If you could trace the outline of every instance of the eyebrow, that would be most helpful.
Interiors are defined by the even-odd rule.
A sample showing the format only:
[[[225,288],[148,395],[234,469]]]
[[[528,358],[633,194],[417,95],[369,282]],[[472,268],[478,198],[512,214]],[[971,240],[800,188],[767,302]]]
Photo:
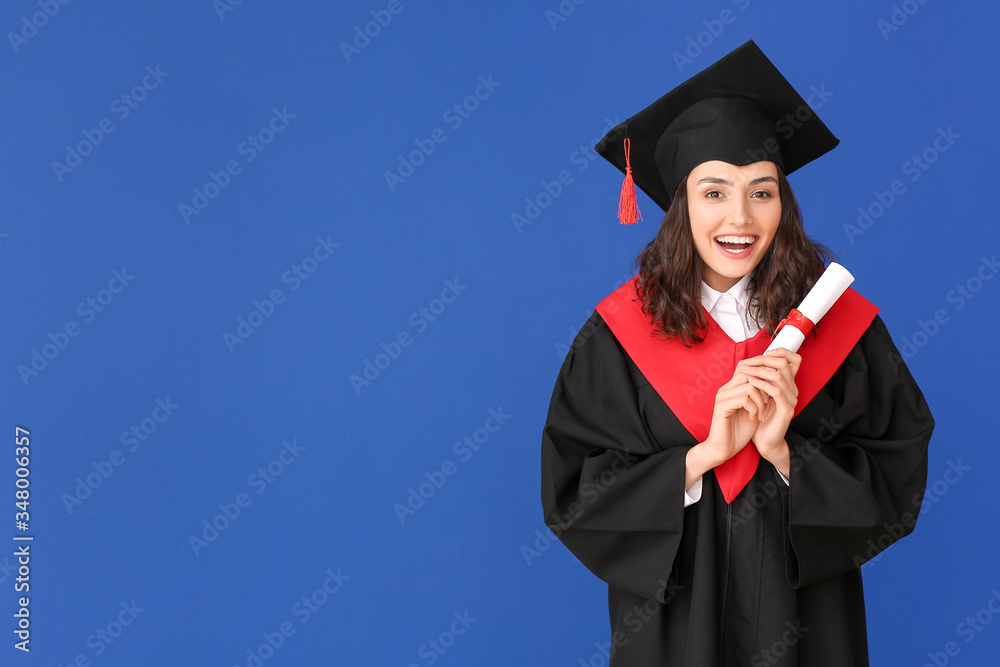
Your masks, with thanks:
[[[717,184],[730,186],[733,184],[724,179],[715,177],[706,177],[699,180],[698,184],[706,183],[713,184]],[[763,176],[755,179],[750,182],[751,186],[766,182],[777,183],[775,177],[769,176]]]

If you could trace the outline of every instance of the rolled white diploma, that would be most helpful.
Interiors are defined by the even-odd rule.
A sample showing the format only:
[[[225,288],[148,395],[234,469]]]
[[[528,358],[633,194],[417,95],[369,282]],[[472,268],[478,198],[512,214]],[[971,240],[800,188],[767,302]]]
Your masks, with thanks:
[[[798,310],[814,324],[818,323],[854,280],[853,276],[842,266],[836,263],[831,263],[799,305]],[[797,352],[805,339],[804,334],[796,327],[786,323],[780,330],[765,352],[780,347],[785,348],[792,352]]]

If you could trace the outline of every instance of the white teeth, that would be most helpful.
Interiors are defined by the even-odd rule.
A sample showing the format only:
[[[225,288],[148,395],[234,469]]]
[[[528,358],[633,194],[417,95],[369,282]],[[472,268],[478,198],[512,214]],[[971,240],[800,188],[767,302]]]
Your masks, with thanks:
[[[749,236],[721,236],[714,239],[718,242],[738,243],[743,244],[749,244],[754,243],[755,237]]]

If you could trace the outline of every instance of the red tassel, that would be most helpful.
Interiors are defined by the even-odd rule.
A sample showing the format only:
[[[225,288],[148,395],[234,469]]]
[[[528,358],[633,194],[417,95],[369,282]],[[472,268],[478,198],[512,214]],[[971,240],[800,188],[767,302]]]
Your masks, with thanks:
[[[618,216],[621,224],[634,224],[637,220],[642,220],[641,213],[638,209],[633,178],[630,163],[630,143],[627,137],[624,141],[624,146],[626,162],[626,173],[621,192],[619,206],[619,211]]]

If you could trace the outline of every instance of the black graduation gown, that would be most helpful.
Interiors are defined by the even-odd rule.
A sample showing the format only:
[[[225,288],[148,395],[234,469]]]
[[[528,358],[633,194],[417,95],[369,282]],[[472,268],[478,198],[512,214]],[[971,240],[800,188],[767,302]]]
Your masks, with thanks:
[[[774,665],[815,667],[868,665],[866,621],[860,565],[913,530],[926,482],[927,448],[934,423],[925,401],[878,315],[827,383],[792,421],[786,436],[792,459],[788,487],[770,463],[760,458],[753,477],[731,504],[726,504],[712,470],[704,475],[702,499],[684,508],[685,455],[697,443],[635,365],[597,311],[575,338],[555,383],[542,441],[542,501],[546,524],[593,573],[608,583],[613,667]]]

